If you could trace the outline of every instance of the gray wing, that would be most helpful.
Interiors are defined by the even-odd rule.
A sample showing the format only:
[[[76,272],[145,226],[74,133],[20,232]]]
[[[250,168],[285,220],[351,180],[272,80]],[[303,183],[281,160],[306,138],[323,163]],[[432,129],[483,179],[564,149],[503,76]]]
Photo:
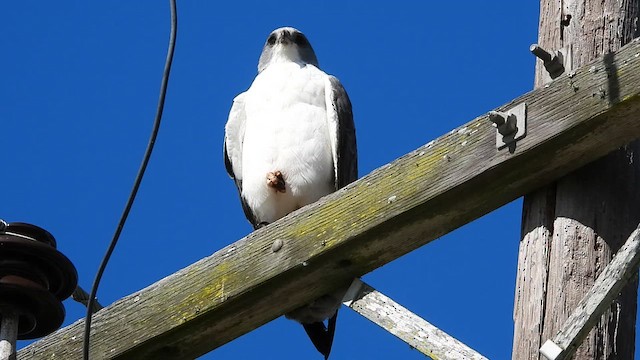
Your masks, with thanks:
[[[335,174],[335,189],[337,190],[356,180],[358,176],[357,163],[357,153],[355,128],[352,111],[352,106],[348,96],[344,88],[337,78],[333,76],[328,76],[326,90],[329,127],[332,144],[333,157]]]
[[[258,224],[256,222],[255,215],[249,207],[242,195],[242,152],[246,121],[246,117],[244,109],[244,98],[246,93],[242,93],[235,98],[225,128],[225,133],[223,149],[224,162],[226,170],[229,175],[234,181],[239,195],[243,210],[247,219],[255,228]]]

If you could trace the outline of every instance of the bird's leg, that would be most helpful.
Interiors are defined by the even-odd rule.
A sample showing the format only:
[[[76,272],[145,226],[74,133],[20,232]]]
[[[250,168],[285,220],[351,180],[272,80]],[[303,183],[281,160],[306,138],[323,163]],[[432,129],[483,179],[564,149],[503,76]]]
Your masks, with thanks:
[[[267,173],[267,185],[273,188],[278,192],[286,193],[285,182],[283,176],[283,174],[279,171],[274,171],[276,172],[271,172]]]

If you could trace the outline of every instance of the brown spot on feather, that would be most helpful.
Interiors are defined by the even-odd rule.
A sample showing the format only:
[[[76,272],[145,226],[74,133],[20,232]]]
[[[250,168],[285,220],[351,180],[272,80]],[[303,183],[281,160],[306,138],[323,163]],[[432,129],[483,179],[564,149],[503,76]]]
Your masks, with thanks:
[[[271,172],[267,173],[267,185],[272,188],[273,188],[278,192],[285,193],[286,191],[286,186],[285,181],[283,175],[280,171],[274,171],[276,172]]]

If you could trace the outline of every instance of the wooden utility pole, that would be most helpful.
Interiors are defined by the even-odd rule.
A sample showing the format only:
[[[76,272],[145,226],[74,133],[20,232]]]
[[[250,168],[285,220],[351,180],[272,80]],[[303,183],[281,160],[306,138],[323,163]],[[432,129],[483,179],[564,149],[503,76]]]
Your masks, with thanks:
[[[524,198],[522,229],[514,310],[515,332],[512,359],[539,359],[538,349],[546,339],[552,338],[583,296],[592,286],[596,278],[640,221],[640,145],[635,142],[608,155],[529,195]],[[610,65],[607,71],[609,85],[593,94],[611,102],[619,101],[619,94],[615,90],[618,69],[613,64],[615,57],[611,54],[640,34],[640,0],[541,0],[538,44],[549,52],[563,51],[567,76],[571,77],[572,70],[596,58],[602,58],[605,63]],[[634,359],[636,305],[638,281],[636,274],[607,311],[576,352],[575,359]],[[537,61],[535,87],[542,87],[551,79],[541,61]],[[576,94],[584,90],[577,87],[573,87]]]

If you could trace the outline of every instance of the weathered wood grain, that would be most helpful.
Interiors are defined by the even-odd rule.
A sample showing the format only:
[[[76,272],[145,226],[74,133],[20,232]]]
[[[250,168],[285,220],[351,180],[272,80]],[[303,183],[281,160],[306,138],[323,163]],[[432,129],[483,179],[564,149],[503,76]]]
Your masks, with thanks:
[[[634,118],[640,107],[640,43],[634,42],[615,55],[615,70],[599,60],[570,76],[561,77],[548,87],[527,94],[498,109],[503,110],[525,101],[528,107],[528,134],[514,149],[498,151],[495,147],[495,130],[484,115],[374,171],[356,182],[218,251],[214,254],[140,291],[123,298],[94,315],[91,346],[92,359],[118,358],[140,359],[191,358],[210,351],[303,304],[336,288],[348,286],[352,279],[371,271],[520,196],[640,136],[640,123]],[[83,323],[81,320],[21,350],[19,359],[80,359]],[[615,102],[601,93],[611,91],[621,94]],[[276,253],[271,249],[276,239],[284,244]],[[611,87],[610,77],[616,77],[615,89]]]
[[[611,261],[605,268],[595,282],[592,288],[578,304],[576,308],[561,327],[559,332],[555,335],[549,344],[549,339],[539,351],[550,360],[560,360],[569,358],[575,351],[598,321],[604,312],[609,309],[611,303],[619,294],[628,281],[637,271],[640,260],[640,227],[638,227]],[[560,352],[552,355],[545,351],[545,348],[561,350]]]
[[[636,141],[524,197],[522,237],[520,248],[514,316],[514,333],[513,360],[530,360],[539,358],[538,350],[544,341],[552,337],[594,282],[602,270],[631,233],[640,220],[640,192],[636,191],[640,183],[640,163],[634,160],[640,156],[640,144]],[[608,64],[612,90],[602,87],[601,96],[615,102],[619,95],[615,90],[615,83],[618,79],[615,59],[617,50],[639,35],[638,18],[640,14],[640,0],[541,0],[538,44],[550,51],[562,49],[567,59],[565,66],[567,74],[597,58]],[[576,353],[576,359],[634,359],[637,280],[630,282],[611,309],[603,317]],[[535,87],[544,87],[549,78],[541,61],[537,61]]]
[[[512,360],[525,359],[531,359],[531,354],[535,354],[541,343],[541,337],[544,320],[544,302],[546,298],[550,245],[553,233],[554,206],[549,206],[555,203],[555,186],[546,186],[524,197],[522,220],[524,237],[519,243],[519,255],[514,302],[514,334],[512,356]],[[531,223],[536,225],[530,227]]]
[[[514,297],[514,332],[512,352],[512,360],[538,360],[538,350],[542,344],[542,335],[544,327],[549,271],[550,250],[554,231],[556,186],[553,182],[525,195],[523,199],[521,238],[519,245],[518,264],[516,278],[516,287]],[[558,0],[541,0],[538,39],[538,44],[548,51],[554,53],[562,47],[558,42],[561,30],[558,22],[561,18],[562,7]],[[552,80],[542,61],[537,60],[535,70],[534,89],[542,88]]]
[[[344,298],[344,304],[355,311],[405,342],[413,348],[435,360],[486,360],[487,358],[413,313],[359,279],[355,279]]]

